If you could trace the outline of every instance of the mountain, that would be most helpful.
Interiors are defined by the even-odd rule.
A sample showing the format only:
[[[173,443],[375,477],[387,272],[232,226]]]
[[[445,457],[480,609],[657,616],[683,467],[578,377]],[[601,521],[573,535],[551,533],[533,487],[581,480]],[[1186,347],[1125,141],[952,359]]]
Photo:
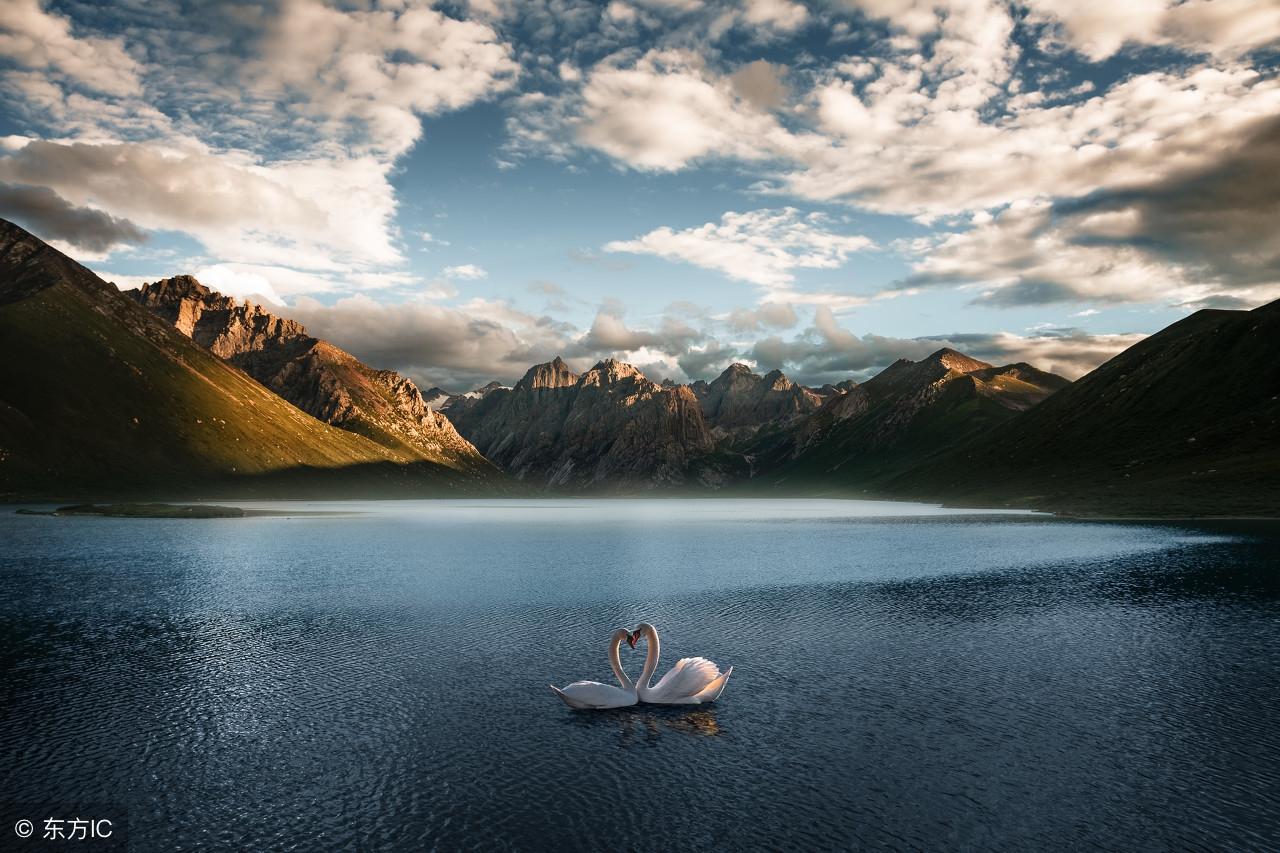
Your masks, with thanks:
[[[901,359],[868,381],[828,397],[819,409],[782,433],[769,435],[743,448],[763,482],[810,489],[870,489],[922,459],[976,436],[1036,405],[1069,384],[1067,380],[1022,363],[996,367],[946,347],[917,362]]]
[[[716,441],[739,441],[763,428],[784,426],[820,408],[822,396],[789,380],[781,371],[775,370],[763,376],[754,373],[745,364],[735,363],[710,383],[698,381],[689,386],[697,400]]]
[[[328,493],[425,493],[473,486],[474,476],[328,425],[308,415],[162,321],[79,264],[12,223],[0,219],[0,494],[7,498],[67,498],[110,495],[185,496]]]
[[[659,487],[717,483],[728,476],[715,465],[713,440],[693,391],[684,386],[663,386],[653,382],[633,366],[609,359],[576,376],[558,356],[554,361],[533,366],[513,388],[494,387],[460,407],[452,403],[448,409],[460,432],[491,460],[515,477],[541,486],[585,490],[648,490]]]
[[[1078,512],[1144,515],[1277,515],[1280,511],[1280,320],[1280,301],[1248,311],[1201,310],[1141,341],[1030,410],[955,449],[886,483],[896,493],[940,497],[956,501],[998,502]]]
[[[510,390],[508,387],[497,381],[491,381],[485,385],[467,392],[455,395],[450,395],[439,401],[436,409],[449,415],[452,421],[456,423],[457,419],[465,417],[467,412],[473,408],[481,400],[490,393],[497,390]]]
[[[319,420],[364,437],[405,456],[441,464],[482,477],[493,472],[492,466],[454,428],[446,416],[432,410],[414,383],[394,371],[373,369],[341,349],[307,334],[305,328],[293,320],[283,319],[250,302],[241,303],[209,289],[191,276],[179,276],[151,283],[125,294],[219,357],[230,362],[291,403]]]

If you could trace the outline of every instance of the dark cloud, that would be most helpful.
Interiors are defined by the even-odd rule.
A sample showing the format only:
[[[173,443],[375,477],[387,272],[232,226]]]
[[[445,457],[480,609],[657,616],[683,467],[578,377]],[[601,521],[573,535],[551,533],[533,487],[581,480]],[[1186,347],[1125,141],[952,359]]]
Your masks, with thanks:
[[[14,220],[45,240],[61,240],[83,250],[98,253],[105,252],[118,244],[134,244],[146,241],[147,233],[129,220],[112,216],[102,211],[74,206],[49,188],[22,184],[0,183],[0,216]]]
[[[1257,121],[1242,133],[1238,142],[1210,167],[1177,172],[1157,182],[1126,188],[1100,191],[1080,199],[1061,201],[1054,205],[1054,216],[1072,221],[1081,231],[1075,242],[1096,245],[1116,244],[1132,246],[1178,262],[1202,268],[1224,285],[1237,288],[1280,280],[1280,116]],[[1088,217],[1097,213],[1125,214],[1131,221],[1117,232],[1093,232]]]

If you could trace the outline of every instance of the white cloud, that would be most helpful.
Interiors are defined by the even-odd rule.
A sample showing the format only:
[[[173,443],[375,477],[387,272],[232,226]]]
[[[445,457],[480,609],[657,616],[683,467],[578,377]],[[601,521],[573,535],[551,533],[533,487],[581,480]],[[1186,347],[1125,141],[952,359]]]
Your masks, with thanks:
[[[593,69],[581,94],[580,115],[574,120],[579,140],[637,168],[655,171],[674,171],[706,156],[730,156],[745,160],[758,160],[766,157],[769,140],[784,143],[791,139],[776,119],[736,93],[731,80],[708,70],[698,55],[687,51],[650,51],[629,68],[605,63]]]
[[[73,205],[92,208],[151,230],[181,231],[200,241],[211,261],[344,274],[351,287],[382,280],[404,262],[393,225],[398,203],[390,178],[396,161],[421,134],[421,117],[458,109],[510,88],[520,71],[510,48],[489,25],[452,18],[418,0],[361,8],[334,8],[316,0],[287,0],[279,6],[222,10],[227,30],[203,35],[165,4],[153,5],[147,27],[127,27],[122,37],[101,37],[27,0],[16,0],[0,8],[0,56],[15,68],[0,75],[0,90],[31,125],[45,129],[0,149],[0,180],[48,187]],[[232,55],[229,32],[248,55]]]
[[[489,25],[451,18],[435,9],[412,3],[372,11],[335,9],[317,0],[287,0],[262,41],[260,57],[245,68],[254,93],[318,121],[326,137],[344,140],[350,122],[355,121],[366,131],[354,141],[369,151],[393,158],[406,151],[421,134],[419,115],[458,109],[512,85],[519,69],[507,47]]]
[[[791,0],[746,0],[742,18],[748,23],[757,26],[763,26],[783,32],[791,32],[804,25],[809,19],[809,13],[804,6]]]
[[[605,251],[655,255],[670,260],[678,260],[720,272],[731,278],[769,288],[783,287],[793,282],[795,269],[834,269],[843,265],[851,253],[870,248],[873,244],[868,237],[857,235],[840,235],[829,230],[820,214],[802,215],[792,207],[778,210],[759,210],[741,213],[727,211],[720,221],[678,231],[664,225],[634,240],[612,241],[603,247]]]
[[[6,0],[0,7],[0,54],[23,68],[50,74],[73,85],[112,96],[125,96],[139,94],[142,90],[137,62],[127,53],[122,39],[73,35],[70,19],[42,10],[39,0]]]
[[[483,268],[473,264],[464,264],[460,265],[450,266],[443,269],[441,274],[446,278],[450,279],[473,280],[485,279],[489,273]]]
[[[1206,52],[1229,58],[1280,40],[1280,6],[1270,0],[1130,0],[1124,3],[1083,3],[1076,0],[1026,0],[1033,13],[1032,19],[1057,24],[1065,41],[1095,62],[1112,56],[1126,43],[1151,44],[1170,44],[1188,50]]]
[[[223,264],[201,268],[194,273],[195,278],[208,287],[225,295],[235,297],[242,300],[263,301],[279,307],[285,303],[265,275],[250,269]]]

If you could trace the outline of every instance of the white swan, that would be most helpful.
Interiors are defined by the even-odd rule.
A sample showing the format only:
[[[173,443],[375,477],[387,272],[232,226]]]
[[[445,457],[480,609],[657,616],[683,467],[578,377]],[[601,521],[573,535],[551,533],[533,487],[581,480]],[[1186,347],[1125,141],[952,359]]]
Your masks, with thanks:
[[[646,660],[638,682],[637,693],[641,701],[657,704],[700,704],[715,701],[723,690],[732,671],[732,666],[722,674],[716,663],[701,657],[683,658],[652,687],[649,682],[658,665],[660,650],[660,642],[656,628],[649,623],[642,623],[627,638],[628,643],[633,649],[640,636],[647,640]]]
[[[634,647],[630,632],[621,628],[613,633],[609,647],[610,665],[622,688],[594,681],[580,681],[572,683],[562,689],[550,684],[551,689],[570,707],[576,709],[608,709],[634,705],[638,702],[637,690],[634,684],[626,675],[622,668],[619,655],[620,644],[625,640]]]

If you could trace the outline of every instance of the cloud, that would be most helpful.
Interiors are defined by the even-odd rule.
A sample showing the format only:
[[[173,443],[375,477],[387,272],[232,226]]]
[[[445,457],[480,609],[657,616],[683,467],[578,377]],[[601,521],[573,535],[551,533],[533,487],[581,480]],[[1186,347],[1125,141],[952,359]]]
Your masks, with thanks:
[[[1230,58],[1280,40],[1280,8],[1270,0],[1191,0],[1179,3],[1168,0],[1130,0],[1123,4],[1080,3],[1073,0],[1027,0],[1032,20],[1053,25],[1065,41],[1093,61],[1101,61],[1113,55],[1127,43],[1173,45],[1186,50],[1210,53]]]
[[[130,220],[114,217],[102,211],[73,205],[47,187],[0,183],[0,216],[16,221],[46,240],[60,240],[72,247],[90,253],[106,253],[118,245],[142,243],[147,239],[147,234]]]
[[[809,14],[806,8],[799,3],[788,0],[746,0],[742,16],[744,21],[751,25],[767,27],[782,32],[793,32],[808,22]]]
[[[404,263],[394,222],[399,204],[390,178],[397,160],[420,136],[422,117],[462,108],[511,88],[520,73],[510,47],[486,24],[454,18],[415,0],[354,8],[333,7],[316,0],[290,0],[262,7],[215,3],[186,10],[158,2],[142,13],[127,4],[92,16],[74,6],[75,20],[42,11],[34,0],[15,0],[0,10],[0,53],[11,70],[0,73],[0,93],[32,129],[24,146],[5,146],[0,155],[0,180],[49,188],[74,206],[88,207],[148,229],[190,234],[218,262],[349,273],[349,281],[376,280]],[[84,27],[85,21],[121,34],[106,37]]]
[[[363,132],[352,140],[366,151],[394,158],[408,150],[422,132],[418,116],[458,109],[512,85],[519,69],[508,47],[489,25],[452,18],[437,10],[414,5],[365,11],[335,9],[317,0],[286,0],[262,36],[255,59],[244,70],[253,92],[302,117],[314,118],[327,138],[347,140],[352,122]]]
[[[754,309],[739,308],[731,312],[726,320],[730,329],[736,332],[751,332],[763,329],[785,329],[794,326],[799,319],[792,305],[788,303],[764,302]]]
[[[373,367],[397,370],[410,376],[424,388],[436,385],[455,391],[471,389],[496,378],[510,383],[523,374],[531,364],[547,361],[568,348],[574,330],[547,317],[527,314],[500,302],[474,301],[458,307],[447,307],[421,300],[386,305],[360,293],[326,305],[309,297],[300,297],[284,314],[303,322],[309,332],[349,351]]]
[[[483,279],[488,276],[488,272],[483,268],[473,264],[464,264],[462,265],[448,266],[443,269],[441,275],[448,279],[475,280]]]
[[[974,284],[982,289],[981,300],[997,306],[1077,302],[1164,302],[1168,304],[1208,304],[1208,300],[1224,298],[1252,307],[1280,297],[1280,234],[1274,224],[1280,217],[1280,121],[1270,117],[1247,126],[1215,163],[1188,167],[1153,180],[1101,190],[1077,199],[1019,203],[967,230],[927,246],[913,273],[898,286],[906,288],[940,284]]]
[[[757,60],[742,66],[729,77],[734,92],[758,109],[765,110],[776,109],[784,103],[788,95],[788,89],[784,81],[787,70],[786,66],[774,64],[764,60]]]
[[[66,143],[37,140],[0,159],[0,179],[48,187],[75,205],[92,205],[151,229],[182,230],[198,238],[214,255],[229,261],[278,264],[313,269],[341,269],[352,263],[391,264],[401,260],[388,229],[396,204],[383,165],[369,158],[353,160],[333,159],[279,160],[268,165],[246,154],[210,151],[194,145],[174,148],[164,144],[124,142],[107,144]]]
[[[142,91],[138,63],[127,53],[122,39],[73,35],[71,22],[68,18],[42,10],[39,0],[7,0],[0,8],[0,55],[22,68],[54,76],[70,85],[113,96],[135,95]]]
[[[1233,145],[1212,164],[1175,171],[1158,181],[1104,189],[1079,199],[1061,201],[1054,205],[1055,218],[1074,226],[1076,242],[1104,246],[1133,246],[1176,264],[1196,268],[1202,279],[1221,282],[1224,287],[1280,284],[1280,172],[1280,118],[1271,117],[1242,128]]]
[[[857,335],[841,326],[829,309],[821,307],[815,311],[813,325],[788,341],[773,335],[756,341],[745,354],[760,369],[782,369],[795,380],[813,386],[854,378],[860,381],[869,378],[900,358],[917,360],[943,347],[950,347],[997,365],[1024,361],[1046,370],[1074,379],[1143,338],[1141,334],[1092,335],[1077,329],[1046,329],[1029,336],[1005,332],[972,334],[954,333],[912,338],[900,338],[870,334]]]
[[[734,157],[743,160],[758,160],[767,156],[761,142],[772,137],[782,142],[789,136],[775,118],[735,91],[732,81],[707,69],[699,56],[689,51],[652,51],[628,67],[603,62],[592,70],[581,95],[580,113],[571,120],[579,141],[641,170],[673,172],[707,156]],[[749,72],[748,89],[761,90],[760,71]]]
[[[612,241],[603,247],[605,251],[654,255],[669,260],[678,260],[722,273],[730,278],[769,288],[788,285],[793,282],[795,269],[834,269],[843,265],[851,253],[869,248],[874,244],[866,236],[837,234],[825,228],[825,219],[819,214],[802,215],[794,207],[776,210],[759,210],[741,213],[727,211],[718,223],[710,223],[678,231],[664,225],[633,240]]]

